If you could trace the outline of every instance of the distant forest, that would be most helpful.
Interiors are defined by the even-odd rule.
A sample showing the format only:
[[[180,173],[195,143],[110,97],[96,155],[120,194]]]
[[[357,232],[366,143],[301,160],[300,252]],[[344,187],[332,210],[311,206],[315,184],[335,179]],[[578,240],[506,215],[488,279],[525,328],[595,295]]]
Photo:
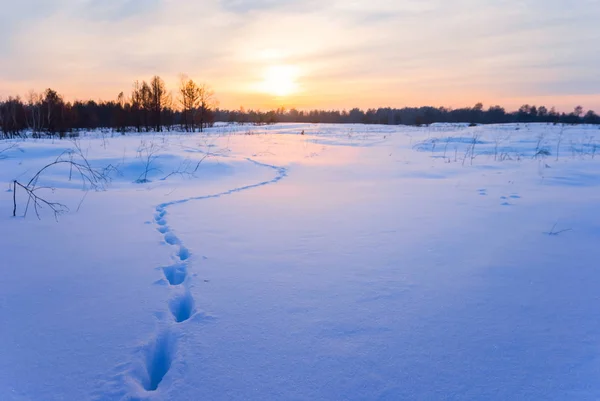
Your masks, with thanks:
[[[350,123],[421,126],[436,123],[462,123],[479,124],[544,122],[558,124],[600,124],[600,117],[592,110],[585,112],[580,105],[569,113],[559,113],[553,108],[548,109],[544,106],[524,105],[515,111],[507,112],[502,106],[492,106],[486,109],[479,103],[474,106],[456,109],[429,107],[382,108],[363,110],[356,108],[349,110],[319,110],[303,111],[280,108],[271,111],[249,110],[223,110],[218,108],[214,92],[206,84],[198,84],[183,75],[176,91],[168,91],[163,80],[156,75],[148,82],[135,81],[129,97],[122,92],[113,101],[81,101],[67,102],[56,90],[48,89],[42,93],[30,92],[25,98],[11,97],[0,101],[0,120],[1,138],[19,137],[29,133],[35,136],[50,135],[65,136],[70,133],[82,130],[109,129],[123,133],[180,130],[190,132],[201,131],[217,122],[224,122],[263,125],[281,122],[316,123]]]

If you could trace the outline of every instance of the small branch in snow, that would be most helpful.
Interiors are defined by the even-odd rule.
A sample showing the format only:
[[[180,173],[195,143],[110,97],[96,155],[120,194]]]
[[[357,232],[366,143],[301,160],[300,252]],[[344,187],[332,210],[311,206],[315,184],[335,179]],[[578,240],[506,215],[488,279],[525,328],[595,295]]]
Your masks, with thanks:
[[[2,154],[10,150],[18,147],[18,144],[14,143],[3,149],[0,149],[0,160],[4,159],[8,156]]]
[[[187,176],[191,178],[195,176],[195,174],[198,170],[201,164],[205,159],[209,157],[209,155],[207,152],[200,160],[195,163],[191,160],[187,159],[182,162],[177,170],[173,171],[164,177],[159,180],[164,181],[174,175],[179,175],[183,177]]]
[[[554,224],[552,228],[547,234],[550,236],[557,236],[565,232],[572,231],[572,229],[570,228],[557,231],[555,231],[556,227],[558,224],[558,222]]]
[[[161,171],[157,168],[153,167],[152,166],[155,160],[159,157],[158,154],[164,147],[158,145],[153,142],[148,143],[147,141],[141,139],[140,145],[137,150],[138,155],[144,162],[144,171],[135,182],[138,183],[149,183],[148,174],[152,171]],[[163,139],[163,146],[164,144],[164,137]]]

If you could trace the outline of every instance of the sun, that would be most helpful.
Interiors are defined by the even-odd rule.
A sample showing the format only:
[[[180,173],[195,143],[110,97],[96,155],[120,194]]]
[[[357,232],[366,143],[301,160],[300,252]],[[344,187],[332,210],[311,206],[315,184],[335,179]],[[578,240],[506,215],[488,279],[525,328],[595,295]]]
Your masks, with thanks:
[[[280,97],[290,96],[298,91],[298,86],[297,82],[298,76],[298,70],[296,67],[289,65],[275,65],[267,68],[264,75],[264,78],[260,85],[260,88],[262,92],[275,96]]]

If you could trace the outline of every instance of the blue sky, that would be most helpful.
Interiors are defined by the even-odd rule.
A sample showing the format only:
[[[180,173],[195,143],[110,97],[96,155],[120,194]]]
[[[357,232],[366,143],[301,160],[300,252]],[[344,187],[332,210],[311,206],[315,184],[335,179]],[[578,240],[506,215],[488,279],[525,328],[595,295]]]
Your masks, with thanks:
[[[600,0],[582,0],[576,3],[552,0],[490,1],[388,0],[199,0],[23,0],[4,5],[0,20],[0,34],[7,39],[0,42],[0,95],[19,94],[51,87],[71,98],[115,98],[120,91],[128,92],[134,79],[148,79],[155,74],[161,75],[172,88],[176,87],[179,73],[183,73],[214,88],[223,107],[234,108],[241,106],[266,108],[278,105],[334,108],[421,105],[460,107],[482,101],[485,105],[500,104],[512,108],[524,103],[554,105],[566,111],[578,104],[600,111],[600,52],[596,49],[600,39]],[[278,84],[295,89],[284,96],[273,88]]]

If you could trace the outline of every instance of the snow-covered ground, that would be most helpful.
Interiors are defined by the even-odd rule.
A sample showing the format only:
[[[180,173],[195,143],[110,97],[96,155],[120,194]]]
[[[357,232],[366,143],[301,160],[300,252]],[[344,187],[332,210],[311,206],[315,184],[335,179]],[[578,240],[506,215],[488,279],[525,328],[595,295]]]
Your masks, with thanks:
[[[600,399],[600,158],[595,149],[600,130],[595,126],[505,125],[478,127],[444,124],[421,128],[381,126],[288,124],[267,127],[219,126],[203,134],[168,133],[124,136],[94,133],[72,140],[0,141],[0,260],[0,400],[17,400],[591,400]],[[26,184],[37,170],[59,157],[86,165],[110,178],[98,191],[83,192],[81,178],[67,162],[46,169],[38,180],[39,194],[70,209],[56,220],[46,206],[38,219],[30,204],[27,217],[13,218],[13,194],[17,197],[17,215],[24,215],[27,198],[22,187],[13,193],[13,179]]]

